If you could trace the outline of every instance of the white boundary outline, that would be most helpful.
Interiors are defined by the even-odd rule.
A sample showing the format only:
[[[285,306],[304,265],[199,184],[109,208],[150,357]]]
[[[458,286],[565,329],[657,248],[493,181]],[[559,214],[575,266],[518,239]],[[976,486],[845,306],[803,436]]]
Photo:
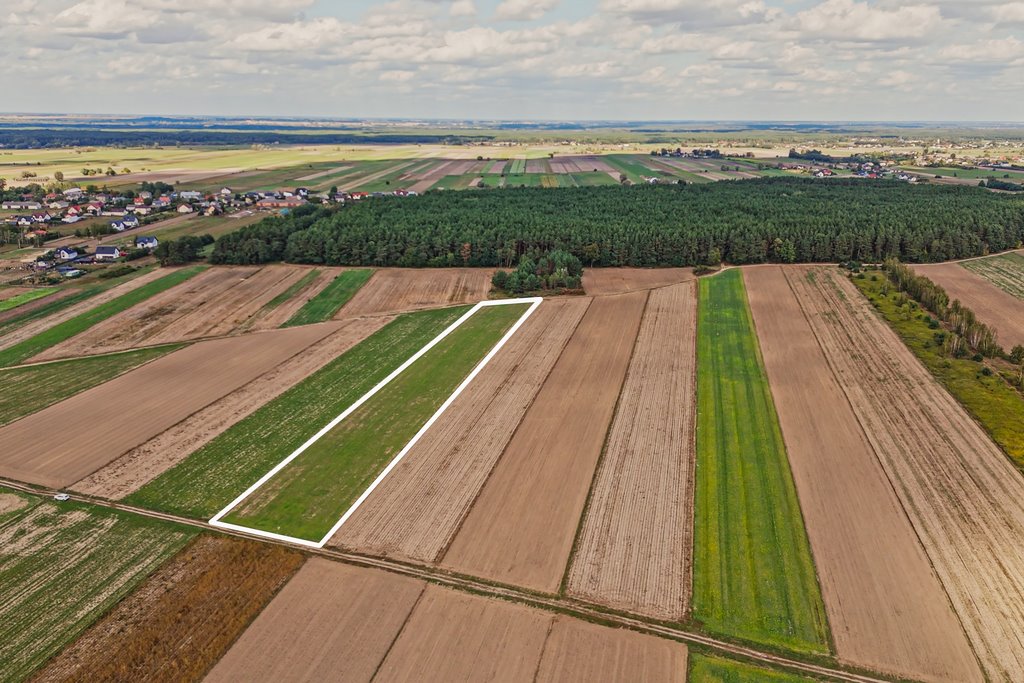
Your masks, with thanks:
[[[361,505],[410,450],[515,333],[542,302],[541,296],[501,300],[490,300],[479,302],[325,426],[210,519],[209,523],[213,526],[314,548],[322,548],[327,542]],[[410,366],[482,308],[493,306],[519,304],[531,303],[531,305],[410,440],[319,542],[275,533],[220,521],[223,517],[308,448],[393,380]]]

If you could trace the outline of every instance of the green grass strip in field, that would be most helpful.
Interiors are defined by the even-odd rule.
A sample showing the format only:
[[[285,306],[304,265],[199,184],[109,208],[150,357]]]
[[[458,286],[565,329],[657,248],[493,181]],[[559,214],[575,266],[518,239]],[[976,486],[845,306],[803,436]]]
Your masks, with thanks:
[[[400,316],[383,328],[309,377],[228,429],[184,461],[126,498],[129,503],[203,519],[210,518],[405,361],[465,312],[468,306],[411,313]]]
[[[21,305],[48,295],[59,290],[52,286],[51,288],[42,288],[36,289],[22,293],[8,299],[0,300],[0,312],[9,310],[17,307]]]
[[[740,271],[736,269],[700,280],[698,330],[698,401],[693,598],[693,616],[713,632],[802,652],[827,653],[829,640],[824,608],[786,452],[760,353]]]
[[[70,502],[58,503],[21,497],[25,504],[16,514],[0,518],[0,585],[4,596],[0,608],[0,682],[21,681],[80,634],[143,580],[146,576],[179,550],[196,534],[195,530],[135,515]],[[0,489],[2,496],[16,495]]]
[[[310,324],[330,320],[356,293],[370,278],[373,273],[373,269],[356,269],[344,271],[340,274],[320,292],[305,303],[282,327]]]
[[[385,467],[402,449],[524,312],[528,304],[510,304],[481,308],[350,415],[314,443],[225,517],[225,522],[319,542]],[[280,453],[281,460],[290,453]]]
[[[263,306],[263,310],[270,311],[275,309],[290,299],[314,281],[320,273],[316,268],[308,272],[299,280],[291,285],[285,290],[276,296]]]
[[[62,342],[119,313],[159,293],[178,285],[204,270],[207,266],[194,266],[174,271],[125,294],[95,307],[0,352],[0,367],[5,367],[22,362],[57,344]]]
[[[742,662],[697,654],[691,654],[690,658],[688,680],[703,683],[805,683],[815,680],[790,673],[761,668]]]
[[[1024,254],[1016,252],[1008,253],[982,259],[976,259],[963,262],[962,266],[988,280],[1001,289],[1018,298],[1024,299]]]
[[[854,278],[853,282],[868,298],[906,345],[931,373],[965,408],[983,427],[1018,467],[1024,470],[1024,397],[995,372],[990,375],[983,374],[985,364],[969,358],[954,358],[946,354],[942,343],[936,341],[937,330],[931,329],[925,319],[927,313],[918,306],[899,302],[906,301],[882,273],[872,273],[862,278]],[[883,292],[883,287],[889,283],[889,293]]]
[[[183,346],[179,344],[86,358],[81,358],[6,369],[0,369],[0,426],[4,425],[93,387]]]

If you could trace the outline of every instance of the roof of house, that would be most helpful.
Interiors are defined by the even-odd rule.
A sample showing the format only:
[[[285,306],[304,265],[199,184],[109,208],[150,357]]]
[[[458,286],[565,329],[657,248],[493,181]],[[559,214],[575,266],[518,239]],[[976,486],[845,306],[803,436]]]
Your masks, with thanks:
[[[120,250],[115,246],[97,246],[95,253],[97,255],[112,255],[120,253]]]

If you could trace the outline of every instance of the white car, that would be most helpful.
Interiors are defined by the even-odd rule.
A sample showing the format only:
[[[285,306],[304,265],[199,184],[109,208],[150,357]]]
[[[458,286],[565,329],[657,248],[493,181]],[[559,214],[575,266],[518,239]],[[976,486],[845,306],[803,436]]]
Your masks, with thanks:
[[[70,495],[66,493],[58,493],[54,495],[54,500],[62,502],[70,500]]]

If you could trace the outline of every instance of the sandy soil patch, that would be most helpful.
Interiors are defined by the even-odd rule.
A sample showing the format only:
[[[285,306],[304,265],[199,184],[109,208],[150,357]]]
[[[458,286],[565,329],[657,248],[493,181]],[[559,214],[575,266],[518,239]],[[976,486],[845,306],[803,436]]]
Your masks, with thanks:
[[[559,587],[590,485],[627,368],[647,298],[645,291],[594,300],[534,401],[445,556],[442,564],[454,570],[552,593]]]
[[[918,535],[954,607],[987,676],[993,680],[1024,680],[1024,569],[1024,478],[971,417],[930,375],[848,279],[835,268],[789,269],[786,274],[833,370]]]
[[[552,618],[544,612],[515,604],[457,592],[430,584],[426,589],[373,681],[412,681],[446,683],[454,681],[496,681],[523,682],[533,680]]]
[[[695,393],[695,354],[697,295],[694,282],[651,291],[597,476],[568,577],[568,592],[591,601],[660,619],[682,621],[689,606],[692,536]]]
[[[694,280],[694,276],[691,268],[624,268],[585,268],[583,274],[583,286],[588,295],[599,296],[651,289]]]
[[[490,174],[498,174],[502,173],[508,163],[507,160],[500,160],[492,163],[490,167],[487,172]]]
[[[495,269],[474,268],[414,269],[386,268],[376,270],[371,278],[337,314],[335,319],[383,313],[391,313],[477,302],[487,299],[491,286],[490,281]]]
[[[535,681],[539,683],[617,683],[623,681],[674,681],[681,683],[687,679],[687,647],[680,643],[622,629],[614,629],[562,616],[556,616],[546,643]]]
[[[367,682],[371,680],[424,589],[424,582],[370,569],[358,568],[313,557],[288,583],[213,669],[206,679],[207,683],[247,681],[310,681]],[[408,680],[420,680],[417,675]]]
[[[0,474],[17,480],[60,488],[79,480],[209,404],[239,388],[337,329],[337,323],[307,326],[198,343],[165,356],[134,370],[8,425],[0,430]]]
[[[342,322],[340,329],[283,362],[244,386],[192,414],[165,431],[130,450],[113,462],[76,483],[70,488],[83,493],[114,499],[124,498],[184,460],[226,430],[321,368],[391,321],[390,315]]]
[[[916,535],[828,363],[781,268],[772,266],[743,269],[748,297],[809,536],[838,657],[851,664],[915,680],[938,681],[980,681],[981,672],[960,625]]]
[[[946,290],[951,300],[957,299],[974,312],[979,320],[996,330],[998,342],[1008,351],[1015,345],[1024,345],[1024,301],[1012,295],[981,276],[968,270],[957,263],[943,263],[941,264],[915,265],[911,266],[916,272],[929,278]]]
[[[447,547],[477,495],[588,306],[589,300],[580,298],[546,300],[502,350],[458,398],[332,539],[331,544],[376,554],[433,563]]]
[[[0,493],[0,515],[4,515],[21,509],[27,506],[29,502],[17,495],[8,493]]]

